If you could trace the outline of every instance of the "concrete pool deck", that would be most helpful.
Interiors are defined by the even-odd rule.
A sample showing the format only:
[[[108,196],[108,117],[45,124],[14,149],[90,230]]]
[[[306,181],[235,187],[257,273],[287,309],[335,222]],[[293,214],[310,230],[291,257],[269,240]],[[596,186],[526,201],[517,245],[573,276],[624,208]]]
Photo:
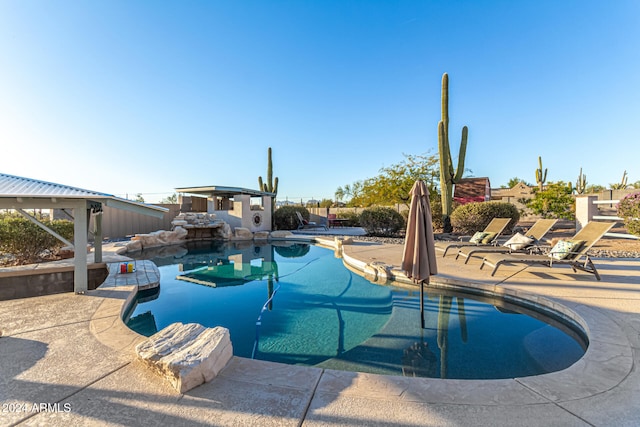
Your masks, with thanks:
[[[0,302],[0,425],[223,425],[289,425],[319,426],[364,425],[511,426],[515,425],[634,426],[640,422],[640,377],[636,364],[640,359],[640,259],[596,259],[602,280],[566,267],[503,266],[493,278],[488,270],[478,270],[478,259],[465,264],[453,255],[438,258],[439,275],[433,279],[447,287],[463,283],[479,291],[501,293],[554,307],[584,327],[591,342],[584,357],[566,370],[550,374],[503,380],[447,380],[377,375],[284,365],[235,357],[216,379],[181,395],[134,359],[133,347],[143,338],[130,330],[120,321],[122,309],[135,285],[108,283],[81,296],[69,293]],[[364,242],[344,246],[345,258],[358,265],[374,262],[399,267],[403,246]],[[155,279],[153,268],[140,265],[135,275],[144,285]]]

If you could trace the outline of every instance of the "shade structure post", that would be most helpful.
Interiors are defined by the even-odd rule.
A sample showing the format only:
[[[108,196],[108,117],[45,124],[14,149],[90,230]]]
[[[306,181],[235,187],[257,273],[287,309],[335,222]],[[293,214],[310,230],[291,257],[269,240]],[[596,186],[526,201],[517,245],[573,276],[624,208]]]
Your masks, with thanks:
[[[94,263],[102,263],[102,242],[103,238],[102,227],[102,216],[103,216],[102,212],[99,212],[94,215],[95,226],[94,241]]]
[[[87,250],[87,245],[88,241],[87,234],[88,219],[87,208],[87,202],[83,200],[77,203],[73,210],[74,222],[74,292],[78,294],[82,294],[86,292],[88,288]]]

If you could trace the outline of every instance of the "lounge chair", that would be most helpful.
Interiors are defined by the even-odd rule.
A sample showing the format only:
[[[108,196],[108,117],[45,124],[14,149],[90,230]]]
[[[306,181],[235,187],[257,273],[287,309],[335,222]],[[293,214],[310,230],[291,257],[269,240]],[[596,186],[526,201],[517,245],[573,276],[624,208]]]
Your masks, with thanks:
[[[518,253],[522,252],[529,253],[537,247],[538,243],[549,231],[556,223],[558,219],[539,219],[523,234],[517,233],[501,245],[484,247],[463,247],[459,249],[456,259],[462,256],[465,260],[465,264],[468,263],[469,259],[476,254],[493,253]]]
[[[314,229],[321,228],[325,230],[328,230],[327,226],[322,224],[318,224],[314,222],[310,222],[304,219],[300,212],[296,211],[296,215],[299,223],[298,230],[309,229]]]
[[[511,220],[511,218],[494,218],[485,228],[482,232],[475,233],[474,236],[464,236],[460,239],[468,238],[468,241],[439,241],[435,242],[435,251],[443,251],[443,256],[444,258],[450,249],[458,249],[465,246],[489,246],[497,244],[497,239]]]
[[[541,264],[550,267],[557,265],[570,265],[575,273],[579,270],[589,273],[594,274],[597,280],[602,280],[599,275],[595,266],[587,254],[588,250],[606,233],[612,228],[615,223],[605,222],[590,222],[585,226],[569,240],[559,241],[551,250],[549,254],[545,255],[509,254],[489,254],[484,257],[483,262],[480,267],[481,269],[486,265],[493,267],[492,276],[502,264],[507,263]]]

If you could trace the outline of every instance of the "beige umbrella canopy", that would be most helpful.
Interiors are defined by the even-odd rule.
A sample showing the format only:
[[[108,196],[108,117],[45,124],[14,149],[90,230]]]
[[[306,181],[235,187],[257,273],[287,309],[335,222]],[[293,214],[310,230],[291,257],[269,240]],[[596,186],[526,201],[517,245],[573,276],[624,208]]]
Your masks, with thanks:
[[[420,302],[421,324],[424,329],[424,322],[423,287],[424,283],[429,283],[430,276],[437,274],[437,269],[431,211],[428,188],[423,181],[417,180],[409,193],[412,196],[406,231],[402,263],[402,269],[407,277],[411,278],[415,283],[420,284]]]

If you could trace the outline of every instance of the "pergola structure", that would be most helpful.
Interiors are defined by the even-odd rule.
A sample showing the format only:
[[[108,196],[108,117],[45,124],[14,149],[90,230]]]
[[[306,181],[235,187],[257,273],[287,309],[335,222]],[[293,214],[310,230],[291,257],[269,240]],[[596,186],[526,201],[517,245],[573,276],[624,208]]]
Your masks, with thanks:
[[[202,210],[216,215],[217,218],[225,221],[234,229],[238,227],[248,228],[251,232],[264,231],[271,231],[272,217],[272,204],[276,194],[268,192],[236,187],[210,185],[210,186],[187,187],[175,188],[181,202],[184,194],[206,198],[206,205]],[[260,198],[261,204],[259,208],[253,209],[251,205],[251,198]]]
[[[90,217],[94,214],[95,226],[94,238],[95,236],[94,262],[98,263],[102,262],[102,207],[107,206],[161,218],[168,209],[160,207],[132,201],[108,194],[42,181],[0,173],[0,209],[13,209],[66,244],[74,248],[74,292],[83,294],[88,288],[87,248],[88,240],[88,229]],[[74,240],[70,242],[26,212],[25,209],[53,209],[72,210],[71,214],[74,224]]]

